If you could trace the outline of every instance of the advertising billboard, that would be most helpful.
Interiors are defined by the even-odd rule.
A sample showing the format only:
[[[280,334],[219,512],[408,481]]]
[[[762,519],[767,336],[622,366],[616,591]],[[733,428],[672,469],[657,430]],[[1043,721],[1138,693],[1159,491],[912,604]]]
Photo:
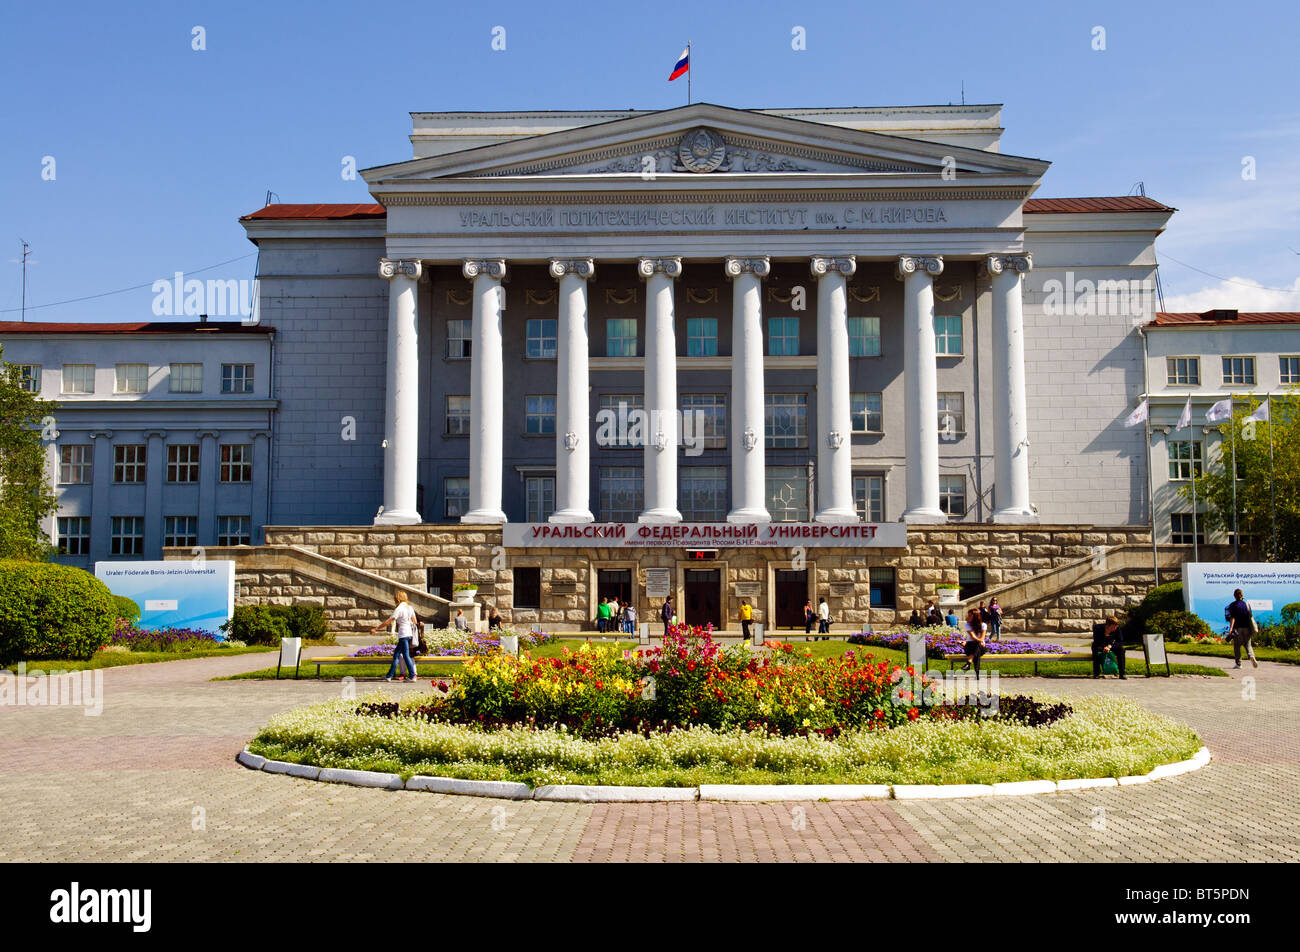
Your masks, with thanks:
[[[230,617],[234,609],[235,562],[226,560],[197,560],[193,561],[103,561],[95,563],[95,575],[116,595],[132,599],[142,611],[138,626],[150,630],[169,628],[189,628],[207,631],[219,638],[225,638],[219,629]]]
[[[1227,630],[1223,609],[1233,600],[1233,591],[1240,588],[1254,615],[1255,621],[1261,626],[1280,622],[1282,609],[1288,604],[1300,601],[1300,563],[1192,563],[1182,565],[1184,597],[1188,611],[1206,621],[1217,634]]]

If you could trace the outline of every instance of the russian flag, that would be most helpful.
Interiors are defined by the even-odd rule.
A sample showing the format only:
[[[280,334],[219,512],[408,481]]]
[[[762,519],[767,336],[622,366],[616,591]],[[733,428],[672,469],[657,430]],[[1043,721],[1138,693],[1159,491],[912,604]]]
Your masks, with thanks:
[[[680,77],[689,71],[689,46],[683,50],[671,73],[668,81],[672,81]]]

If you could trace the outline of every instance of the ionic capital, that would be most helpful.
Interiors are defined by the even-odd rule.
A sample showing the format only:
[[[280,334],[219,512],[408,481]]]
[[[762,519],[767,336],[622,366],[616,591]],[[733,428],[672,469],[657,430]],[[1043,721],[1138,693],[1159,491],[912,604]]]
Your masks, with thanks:
[[[989,277],[1001,274],[1006,270],[1010,270],[1020,274],[1026,274],[1033,268],[1032,254],[1027,253],[1023,255],[989,255],[981,264],[980,273],[981,277]]]
[[[647,280],[657,273],[661,273],[674,280],[682,274],[682,259],[678,257],[656,258],[643,257],[638,259],[637,265],[638,273],[643,280]]]
[[[932,256],[900,255],[897,261],[896,277],[901,280],[918,273],[926,273],[932,277],[940,275],[943,271],[944,265],[942,257]]]
[[[481,275],[487,276],[499,280],[504,279],[506,272],[506,263],[504,259],[499,258],[495,259],[463,259],[463,273],[465,278],[472,280]]]
[[[770,273],[770,257],[727,257],[724,262],[724,271],[728,278],[734,279],[745,273],[751,273],[760,279],[767,277]]]
[[[393,259],[381,258],[379,262],[379,277],[391,280],[397,277],[404,277],[417,280],[422,276],[422,262],[417,259]]]
[[[810,260],[811,273],[816,277],[820,278],[832,273],[838,272],[846,279],[852,276],[856,270],[856,260],[854,256],[812,256]]]
[[[568,275],[574,275],[585,280],[591,280],[594,276],[595,267],[593,258],[578,258],[560,259],[550,260],[549,270],[552,277],[558,280]]]

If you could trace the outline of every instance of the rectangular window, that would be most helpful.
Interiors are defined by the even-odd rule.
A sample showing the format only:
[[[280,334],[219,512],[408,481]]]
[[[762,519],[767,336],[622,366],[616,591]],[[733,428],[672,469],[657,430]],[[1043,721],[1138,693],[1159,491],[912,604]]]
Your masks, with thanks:
[[[447,320],[447,345],[446,354],[449,359],[469,359],[471,355],[471,343],[472,321],[467,319]]]
[[[1254,385],[1256,381],[1255,357],[1222,357],[1222,382],[1224,386],[1235,385]]]
[[[637,356],[638,331],[636,318],[615,318],[606,320],[606,356],[613,357],[633,357]]]
[[[1200,386],[1200,357],[1167,357],[1166,361],[1167,369],[1167,385],[1174,386]]]
[[[679,495],[678,506],[684,522],[725,522],[727,511],[727,483],[725,467],[699,466],[682,466],[679,471]]]
[[[541,588],[540,567],[517,567],[512,570],[513,580],[513,607],[517,609],[540,609],[541,595]]]
[[[222,444],[220,448],[220,482],[227,483],[246,483],[252,481],[252,463],[253,449],[251,444]]]
[[[599,502],[600,518],[608,522],[635,522],[644,508],[643,471],[640,467],[601,467],[600,472]]]
[[[198,545],[197,516],[167,516],[164,520],[164,535],[163,546],[168,547],[180,547],[191,548]]]
[[[718,352],[717,341],[717,327],[718,323],[716,318],[689,318],[687,322],[687,355],[693,357],[716,356]]]
[[[170,483],[198,483],[200,479],[199,462],[200,444],[169,444],[167,448],[167,464],[166,481]]]
[[[960,475],[940,475],[940,510],[953,518],[962,518],[966,512],[966,500],[965,477]]]
[[[883,493],[884,476],[878,475],[854,475],[853,480],[853,487],[855,506],[862,521],[872,523],[884,522]]]
[[[643,420],[644,398],[642,394],[622,394],[609,393],[600,395],[595,445],[604,448],[639,448],[644,445]]]
[[[202,393],[202,375],[203,365],[199,363],[171,363],[169,377],[169,391],[175,393]]]
[[[148,364],[131,363],[129,364],[117,364],[115,370],[115,394],[142,394],[146,392],[148,380]]]
[[[144,539],[144,517],[111,517],[110,555],[142,555]]]
[[[809,517],[808,481],[806,466],[769,466],[766,467],[766,482],[767,506],[773,522],[807,522]]]
[[[934,327],[936,342],[936,356],[961,356],[963,352],[963,338],[962,317],[958,315],[935,315],[934,320]]]
[[[94,364],[63,364],[62,369],[62,394],[95,394],[95,372],[96,368]]]
[[[469,479],[465,477],[446,477],[444,481],[444,515],[447,520],[458,519],[469,511]]]
[[[1195,532],[1195,544],[1205,544],[1202,522],[1196,521],[1195,527],[1192,513],[1172,513],[1170,517],[1171,523],[1171,543],[1178,545],[1193,545],[1193,532]]]
[[[879,317],[849,317],[847,322],[849,339],[849,357],[876,357],[881,355],[881,341],[880,328],[881,322]]]
[[[123,444],[114,447],[114,483],[144,483],[146,479],[146,444]]]
[[[22,390],[29,393],[39,393],[41,388],[41,365],[29,364],[17,364],[13,365],[17,370],[19,379],[19,385]]]
[[[1202,441],[1182,441],[1172,440],[1168,442],[1169,460],[1169,481],[1188,481],[1194,476],[1202,476],[1203,450]]]
[[[252,394],[254,389],[254,364],[222,364],[222,394]]]
[[[470,436],[470,423],[471,397],[468,395],[447,395],[446,399],[445,416],[445,434],[451,436]]]
[[[222,515],[218,517],[218,546],[251,545],[251,519],[247,516]]]
[[[555,395],[527,395],[526,400],[526,433],[536,435],[555,434],[555,427],[556,400]]]
[[[526,354],[527,358],[548,359],[555,359],[557,350],[557,319],[529,319],[526,323]]]
[[[896,571],[894,567],[887,566],[869,568],[870,590],[870,604],[872,608],[891,609],[896,608],[897,596]]]
[[[93,471],[93,444],[70,444],[60,447],[60,483],[66,485],[91,483]]]
[[[965,433],[964,398],[963,393],[938,393],[937,397],[938,409],[938,421],[940,439],[953,439]]]
[[[882,400],[882,393],[851,393],[851,428],[853,433],[878,433],[883,431]]]
[[[770,317],[768,321],[768,356],[797,356],[799,352],[799,319],[795,317]]]
[[[960,566],[958,571],[959,597],[962,601],[977,597],[987,590],[985,568],[981,566]]]
[[[555,476],[531,476],[526,479],[526,521],[532,523],[546,522],[555,511]]]
[[[803,448],[808,446],[807,417],[807,395],[803,393],[790,394],[768,393],[765,397],[765,445],[770,448]]]
[[[58,553],[62,555],[90,555],[90,525],[91,521],[89,517],[59,517],[57,521],[58,529]]]
[[[1300,383],[1300,356],[1280,356],[1279,361],[1280,383],[1285,384],[1291,384]]]
[[[681,394],[679,399],[683,420],[683,443],[689,435],[691,440],[699,440],[698,445],[705,449],[718,449],[726,447],[727,420],[727,398],[725,394]]]

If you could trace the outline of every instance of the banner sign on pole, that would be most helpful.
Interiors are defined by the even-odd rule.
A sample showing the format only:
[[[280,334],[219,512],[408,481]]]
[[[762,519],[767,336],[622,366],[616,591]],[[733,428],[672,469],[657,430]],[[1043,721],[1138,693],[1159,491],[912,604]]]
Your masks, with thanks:
[[[1190,563],[1182,565],[1183,593],[1187,610],[1205,620],[1216,633],[1224,633],[1228,628],[1223,609],[1233,600],[1233,591],[1240,588],[1258,626],[1280,623],[1282,609],[1288,604],[1300,601],[1300,563]]]
[[[95,563],[95,574],[113,594],[131,599],[141,608],[141,615],[137,624],[143,629],[188,628],[206,631],[223,640],[225,636],[219,629],[233,615],[235,595],[235,562],[230,560],[204,560],[191,561],[101,561]]]

